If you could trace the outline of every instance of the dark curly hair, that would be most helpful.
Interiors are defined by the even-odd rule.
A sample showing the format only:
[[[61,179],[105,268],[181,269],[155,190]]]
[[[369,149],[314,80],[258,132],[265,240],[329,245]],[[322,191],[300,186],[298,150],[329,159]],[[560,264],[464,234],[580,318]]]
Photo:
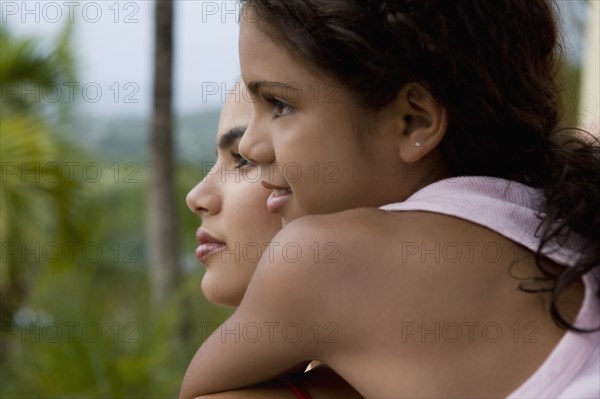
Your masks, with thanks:
[[[365,0],[241,0],[244,7],[253,7],[264,31],[293,54],[346,86],[364,106],[377,110],[389,103],[405,83],[416,82],[423,84],[448,111],[449,126],[440,148],[445,166],[453,176],[493,176],[512,180],[544,190],[546,200],[540,223],[541,244],[536,253],[536,263],[548,280],[553,280],[551,314],[558,326],[580,332],[587,331],[568,322],[558,310],[557,300],[563,289],[590,272],[597,274],[600,270],[600,146],[594,136],[580,130],[563,127],[562,93],[556,78],[562,60],[555,6],[550,0],[460,0],[403,0],[387,1]],[[542,248],[551,240],[563,237],[572,230],[587,240],[575,266],[554,274],[543,266]]]

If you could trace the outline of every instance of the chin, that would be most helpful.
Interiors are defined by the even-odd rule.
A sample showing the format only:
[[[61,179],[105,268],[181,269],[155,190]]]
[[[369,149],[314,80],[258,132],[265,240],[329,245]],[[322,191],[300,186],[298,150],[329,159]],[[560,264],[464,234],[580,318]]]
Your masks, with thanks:
[[[233,307],[238,307],[244,294],[244,292],[229,286],[228,284],[218,283],[217,279],[213,279],[207,272],[203,278],[201,284],[201,289],[205,297],[211,302],[218,305]]]

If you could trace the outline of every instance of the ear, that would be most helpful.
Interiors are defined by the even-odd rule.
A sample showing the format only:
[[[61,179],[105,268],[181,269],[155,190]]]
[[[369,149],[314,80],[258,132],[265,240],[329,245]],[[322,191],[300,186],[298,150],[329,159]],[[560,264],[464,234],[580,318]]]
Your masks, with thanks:
[[[398,145],[399,157],[403,162],[410,163],[417,162],[431,151],[440,143],[446,132],[448,123],[447,118],[447,111],[442,106],[425,87],[417,83],[409,83],[402,87],[392,105],[395,109],[396,126],[398,133]]]

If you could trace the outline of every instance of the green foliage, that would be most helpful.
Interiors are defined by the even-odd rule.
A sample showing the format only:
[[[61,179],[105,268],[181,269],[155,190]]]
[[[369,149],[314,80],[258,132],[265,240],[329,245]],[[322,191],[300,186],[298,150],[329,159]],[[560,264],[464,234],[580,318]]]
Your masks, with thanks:
[[[11,111],[20,112],[26,112],[30,115],[40,116],[44,115],[45,119],[52,120],[56,123],[62,123],[69,118],[72,101],[65,101],[54,103],[45,103],[41,100],[43,91],[45,97],[53,98],[62,89],[61,85],[65,82],[72,82],[76,80],[76,62],[71,50],[72,24],[67,24],[58,37],[54,46],[46,52],[40,48],[40,40],[35,38],[18,38],[13,36],[6,26],[0,26],[0,82],[2,89],[2,100],[3,114]]]
[[[72,150],[71,146],[51,133],[52,126],[27,112],[12,112],[6,111],[0,121],[0,156],[2,160],[2,183],[0,211],[2,218],[0,226],[0,236],[5,238],[9,237],[13,240],[27,238],[37,240],[49,235],[64,240],[81,234],[79,212],[85,196],[82,187],[81,176],[76,174],[71,175],[63,168],[65,159]]]
[[[0,83],[0,95],[2,99],[2,117],[0,121],[0,158],[2,162],[2,185],[0,191],[0,239],[2,247],[2,258],[0,262],[0,321],[9,322],[26,297],[32,268],[38,263],[38,257],[24,259],[23,249],[32,248],[48,242],[64,243],[80,237],[83,231],[81,212],[85,196],[79,179],[64,172],[59,165],[66,155],[72,152],[72,147],[56,136],[63,120],[48,116],[48,112],[61,113],[61,107],[55,104],[45,104],[39,101],[37,95],[23,96],[23,90],[33,88],[37,94],[51,83],[72,77],[72,59],[67,56],[70,28],[65,28],[52,55],[42,54],[34,39],[21,39],[11,36],[3,26],[0,30]]]
[[[3,337],[11,347],[10,360],[2,370],[2,397],[42,397],[155,398],[176,397],[186,366],[202,339],[200,333],[216,322],[224,320],[225,312],[207,304],[197,291],[199,276],[195,276],[186,281],[172,301],[159,311],[148,308],[148,287],[145,272],[107,267],[101,264],[89,264],[70,271],[54,271],[48,268],[39,271],[27,306],[30,312],[29,323],[20,328],[15,325],[10,333],[5,332]],[[190,330],[199,332],[195,338],[174,347],[171,338],[178,330],[184,302],[196,316]],[[65,293],[60,297],[57,292]]]
[[[142,121],[138,139],[124,152],[113,151],[123,145],[122,141],[114,140],[101,147],[103,152],[84,151],[73,139],[86,131],[86,125],[70,125],[82,131],[64,132],[64,119],[57,120],[52,114],[62,113],[69,117],[68,108],[60,104],[45,104],[13,92],[27,84],[40,88],[73,79],[75,68],[68,44],[70,28],[66,28],[51,53],[42,53],[36,40],[16,38],[0,26],[0,65],[2,90],[13,90],[8,94],[2,91],[2,116],[0,120],[0,159],[2,163],[2,182],[0,192],[0,235],[2,246],[0,269],[1,320],[0,397],[27,397],[160,398],[176,396],[186,367],[205,335],[231,312],[207,303],[199,290],[200,270],[193,257],[194,232],[200,221],[185,206],[185,194],[201,179],[202,171],[198,164],[182,163],[178,166],[177,196],[178,214],[183,220],[181,233],[188,272],[174,297],[159,309],[150,308],[144,232],[145,222],[146,173],[143,161],[144,138]],[[101,175],[97,180],[82,172],[82,165],[92,165]],[[203,127],[213,137],[215,127]],[[140,157],[132,158],[133,149]]]

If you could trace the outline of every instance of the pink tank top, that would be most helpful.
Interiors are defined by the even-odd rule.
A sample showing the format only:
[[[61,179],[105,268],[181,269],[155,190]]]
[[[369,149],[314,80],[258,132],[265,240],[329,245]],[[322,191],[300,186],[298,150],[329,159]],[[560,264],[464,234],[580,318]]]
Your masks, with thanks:
[[[540,238],[537,233],[540,222],[540,211],[543,207],[544,197],[541,191],[519,183],[498,178],[467,176],[441,180],[425,187],[414,194],[403,202],[386,205],[379,209],[389,211],[427,211],[457,217],[483,226],[498,233],[515,242],[535,251],[540,243]],[[538,370],[513,392],[507,397],[512,398],[600,398],[600,330],[593,333],[576,333],[568,331]],[[583,279],[585,286],[584,300],[576,319],[575,326],[583,328],[597,328],[600,324],[600,303],[594,295],[598,285],[589,272]],[[557,263],[570,266],[575,264],[580,255],[578,250],[582,245],[582,239],[572,235],[568,240],[552,241],[545,247],[543,254]]]

